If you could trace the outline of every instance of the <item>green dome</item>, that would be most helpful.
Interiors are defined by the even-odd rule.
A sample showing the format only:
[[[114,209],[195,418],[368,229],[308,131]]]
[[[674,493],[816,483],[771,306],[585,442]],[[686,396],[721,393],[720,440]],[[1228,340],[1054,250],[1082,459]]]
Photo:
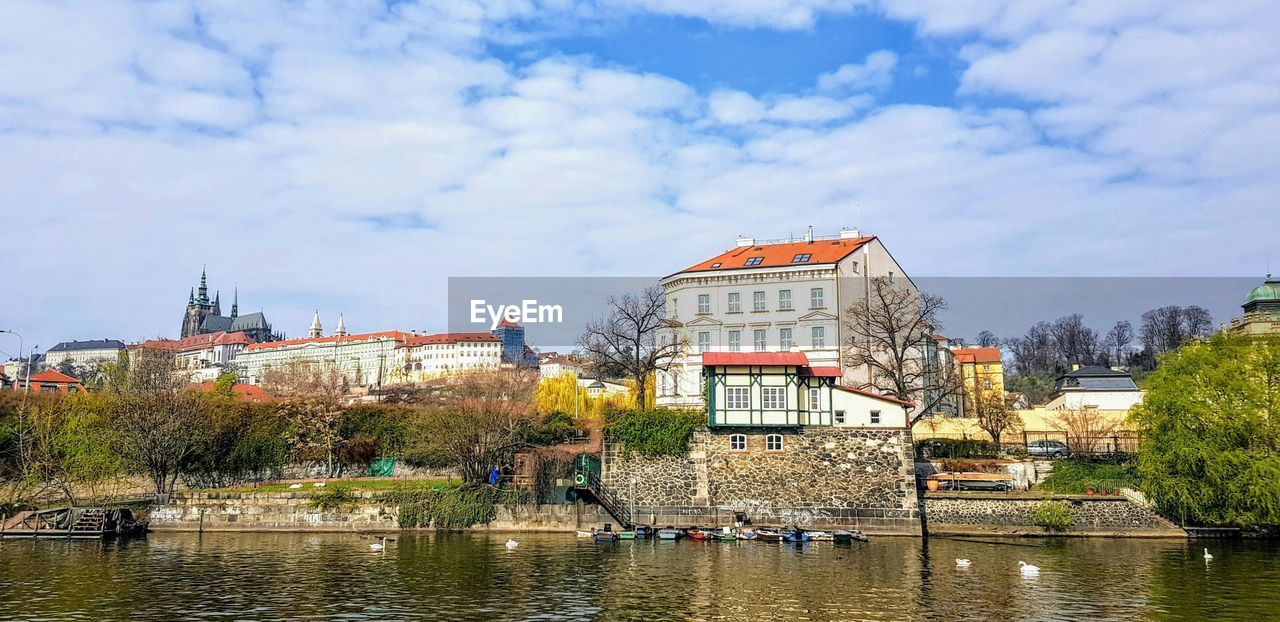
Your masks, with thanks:
[[[1245,305],[1253,302],[1276,301],[1280,301],[1280,281],[1273,280],[1269,273],[1266,281],[1252,290],[1246,298]]]

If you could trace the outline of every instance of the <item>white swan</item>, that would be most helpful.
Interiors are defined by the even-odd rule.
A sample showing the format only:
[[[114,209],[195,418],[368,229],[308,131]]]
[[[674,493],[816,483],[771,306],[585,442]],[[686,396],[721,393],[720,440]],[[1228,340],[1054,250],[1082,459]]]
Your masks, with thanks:
[[[1021,574],[1025,576],[1039,576],[1040,568],[1036,566],[1027,564],[1023,561],[1019,561],[1020,569]]]
[[[326,482],[314,482],[316,483],[312,483],[313,487],[318,487],[322,488],[326,486]]]
[[[1209,552],[1206,547],[1204,550],[1204,556],[1205,561],[1209,561],[1213,559],[1213,555],[1209,553]]]
[[[955,560],[957,567],[970,567],[972,562],[968,559],[962,559],[958,558]]]
[[[301,489],[303,484],[299,483],[295,483],[290,485],[288,488],[291,489]]]
[[[506,548],[510,550],[511,549],[515,549],[520,544],[513,539],[509,539],[506,543]]]
[[[386,537],[381,537],[381,543],[374,543],[369,545],[370,550],[374,552],[379,552],[385,550]]]

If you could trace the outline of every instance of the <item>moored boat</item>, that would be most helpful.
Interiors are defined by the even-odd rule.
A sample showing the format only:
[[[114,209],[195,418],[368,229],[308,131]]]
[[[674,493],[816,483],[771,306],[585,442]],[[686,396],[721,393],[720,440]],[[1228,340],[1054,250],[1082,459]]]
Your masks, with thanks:
[[[687,535],[692,539],[699,540],[708,540],[716,538],[716,532],[710,530],[706,530],[698,528],[692,528],[687,531]]]
[[[667,528],[657,530],[657,537],[662,540],[677,540],[683,535],[681,530],[669,527]]]
[[[736,534],[736,537],[741,540],[752,540],[757,539],[758,535],[754,529],[739,529]]]
[[[589,538],[595,535],[595,531],[590,531],[576,530],[576,536],[580,538]]]
[[[641,539],[653,537],[654,531],[652,528],[643,526],[638,526],[633,529],[636,538]]]
[[[621,540],[632,540],[636,538],[636,532],[629,530],[622,531],[616,532],[617,538]]]
[[[804,532],[808,534],[811,541],[833,541],[834,537],[831,532],[819,531],[814,531],[810,532]]]
[[[857,541],[863,542],[867,541],[866,535],[857,530],[848,531],[840,530],[836,530],[832,535],[835,542],[839,544],[848,544]]]
[[[769,529],[761,529],[756,531],[756,539],[768,542],[779,542],[783,540],[783,534],[777,531]]]
[[[717,534],[716,539],[720,541],[737,541],[737,536],[734,532],[727,528],[725,528]]]
[[[810,541],[810,537],[809,533],[802,530],[788,530],[781,532],[783,540],[787,542],[801,543]]]
[[[618,534],[611,531],[599,531],[595,533],[594,540],[599,543],[610,542],[615,542],[618,538]]]

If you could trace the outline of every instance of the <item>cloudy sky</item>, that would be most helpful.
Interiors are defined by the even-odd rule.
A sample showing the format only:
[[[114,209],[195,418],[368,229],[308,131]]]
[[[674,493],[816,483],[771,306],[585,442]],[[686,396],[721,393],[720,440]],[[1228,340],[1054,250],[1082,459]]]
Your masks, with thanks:
[[[1280,8],[1271,0],[1162,2],[1139,0],[518,0],[223,2],[77,2],[6,0],[0,11],[0,326],[24,333],[27,346],[71,339],[176,336],[186,298],[204,263],[225,301],[238,283],[243,311],[264,309],[279,329],[300,335],[317,307],[331,325],[342,311],[351,330],[441,328],[448,276],[663,275],[724,250],[738,233],[769,238],[856,225],[881,237],[910,274],[925,276],[1257,276],[1280,261]],[[2,337],[0,351],[16,353],[14,339]]]

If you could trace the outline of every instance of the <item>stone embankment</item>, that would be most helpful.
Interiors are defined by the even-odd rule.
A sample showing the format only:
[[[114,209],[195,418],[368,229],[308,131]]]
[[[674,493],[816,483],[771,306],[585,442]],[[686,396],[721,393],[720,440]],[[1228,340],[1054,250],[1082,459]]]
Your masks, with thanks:
[[[195,531],[384,531],[400,530],[397,519],[398,507],[377,502],[377,493],[353,491],[359,502],[337,509],[323,509],[312,506],[310,495],[303,493],[265,493],[186,492],[173,495],[167,503],[155,506],[150,510],[150,526],[152,530]],[[473,530],[569,532],[615,522],[594,505],[528,505],[524,506],[499,506],[494,522],[475,526]]]
[[[1064,503],[1070,510],[1074,525],[1064,533],[1055,535],[1160,537],[1186,537],[1184,531],[1152,510],[1124,496],[1051,495],[1030,493],[929,492],[924,495],[924,507],[930,535],[949,535],[999,534],[1008,535],[1049,535],[1034,523],[1033,514],[1038,507],[1051,502]]]

